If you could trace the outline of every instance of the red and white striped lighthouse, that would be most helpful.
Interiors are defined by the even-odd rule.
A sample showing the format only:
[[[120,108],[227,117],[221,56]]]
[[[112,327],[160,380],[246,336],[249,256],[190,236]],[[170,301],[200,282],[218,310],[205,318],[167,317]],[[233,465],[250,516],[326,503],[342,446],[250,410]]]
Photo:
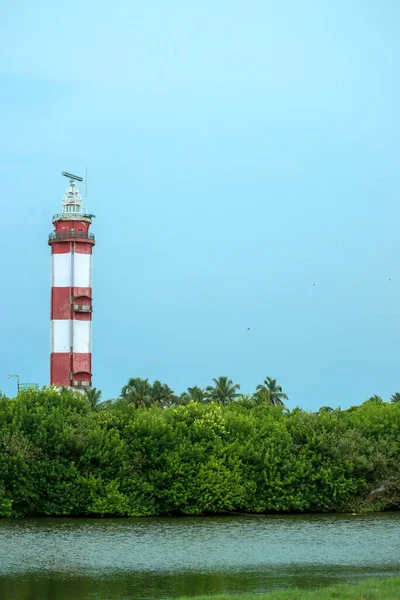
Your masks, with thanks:
[[[52,268],[51,307],[51,316],[50,385],[71,387],[79,389],[92,387],[92,350],[91,346],[92,330],[92,249],[95,244],[95,237],[89,230],[94,215],[88,214],[82,205],[82,198],[76,183],[83,179],[65,172],[61,173],[70,179],[69,184],[63,198],[63,212],[53,216],[54,231],[49,235],[48,243],[51,247]]]

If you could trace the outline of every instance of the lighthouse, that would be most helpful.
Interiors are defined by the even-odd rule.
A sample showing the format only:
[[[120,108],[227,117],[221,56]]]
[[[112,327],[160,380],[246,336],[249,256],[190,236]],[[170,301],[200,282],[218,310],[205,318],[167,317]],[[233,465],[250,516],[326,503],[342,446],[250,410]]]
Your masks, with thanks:
[[[62,213],[53,216],[54,231],[49,235],[48,242],[51,248],[51,292],[50,337],[51,341],[50,358],[50,385],[59,386],[66,386],[77,389],[86,389],[92,387],[92,250],[95,243],[95,237],[89,230],[94,215],[88,214],[83,204],[78,184],[83,178],[65,172],[61,174],[70,180],[62,201]]]

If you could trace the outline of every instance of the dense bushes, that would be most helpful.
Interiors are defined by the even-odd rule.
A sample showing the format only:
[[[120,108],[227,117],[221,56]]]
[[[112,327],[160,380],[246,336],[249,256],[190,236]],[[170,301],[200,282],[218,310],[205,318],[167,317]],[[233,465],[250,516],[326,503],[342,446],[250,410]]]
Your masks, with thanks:
[[[252,512],[333,511],[399,508],[400,504],[400,405],[370,402],[349,410],[324,410],[314,414],[295,409],[290,413],[277,406],[258,405],[245,399],[239,399],[225,406],[214,403],[193,402],[173,408],[138,408],[122,399],[99,410],[82,395],[48,389],[22,392],[14,399],[0,398],[0,516],[47,515],[150,515],[211,513],[222,511]],[[366,502],[367,491],[381,479],[398,482],[372,504]]]

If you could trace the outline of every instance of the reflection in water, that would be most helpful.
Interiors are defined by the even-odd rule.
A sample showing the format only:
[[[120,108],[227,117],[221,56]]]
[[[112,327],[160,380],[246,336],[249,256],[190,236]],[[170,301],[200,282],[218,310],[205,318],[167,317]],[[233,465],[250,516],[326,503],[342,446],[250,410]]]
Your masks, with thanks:
[[[114,600],[170,598],[195,595],[254,593],[264,592],[293,587],[306,588],[313,588],[340,582],[354,582],[373,576],[399,576],[399,569],[392,568],[383,570],[332,568],[318,569],[294,567],[290,569],[280,568],[235,573],[227,572],[159,574],[153,573],[124,573],[117,576],[91,577],[67,577],[55,574],[43,578],[35,575],[14,578],[0,577],[0,598],[15,600]]]
[[[83,519],[52,519],[13,521],[0,520],[0,598],[23,600],[66,600],[70,598],[101,600],[160,598],[206,594],[260,592],[291,587],[311,588],[343,581],[356,581],[369,576],[394,576],[400,574],[400,514],[382,514],[367,516],[328,515],[219,518],[91,520]]]

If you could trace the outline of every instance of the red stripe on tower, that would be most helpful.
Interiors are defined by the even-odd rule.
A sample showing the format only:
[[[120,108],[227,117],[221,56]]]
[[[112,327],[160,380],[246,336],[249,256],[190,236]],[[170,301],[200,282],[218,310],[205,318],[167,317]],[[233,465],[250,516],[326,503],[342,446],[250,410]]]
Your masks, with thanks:
[[[91,346],[92,326],[92,249],[95,244],[95,237],[89,231],[93,216],[82,209],[82,198],[75,182],[83,179],[66,173],[62,173],[71,180],[63,199],[63,212],[53,217],[54,231],[50,234],[48,243],[51,247],[52,263],[51,315],[50,385],[71,387],[79,389],[90,388],[92,384],[92,350]]]

